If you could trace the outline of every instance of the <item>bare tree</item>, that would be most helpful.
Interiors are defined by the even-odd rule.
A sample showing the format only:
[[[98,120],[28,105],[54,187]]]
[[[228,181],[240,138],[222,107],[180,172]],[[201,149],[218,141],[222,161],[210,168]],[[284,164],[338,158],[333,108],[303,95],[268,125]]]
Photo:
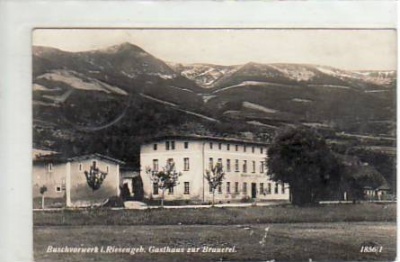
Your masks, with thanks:
[[[155,170],[151,170],[151,168],[147,168],[146,173],[150,174],[150,178],[153,183],[157,184],[158,189],[160,189],[162,193],[161,198],[161,207],[165,206],[164,205],[164,200],[165,190],[169,190],[175,187],[178,183],[178,179],[182,174],[181,172],[177,172],[176,170],[174,161],[172,159],[168,159],[165,167],[163,167],[161,171]]]
[[[211,167],[211,170],[206,170],[205,175],[205,179],[208,181],[210,188],[212,191],[213,198],[212,199],[212,206],[214,206],[215,198],[215,192],[218,187],[222,185],[222,182],[224,178],[225,174],[223,170],[223,168],[222,163],[218,162],[215,166]]]

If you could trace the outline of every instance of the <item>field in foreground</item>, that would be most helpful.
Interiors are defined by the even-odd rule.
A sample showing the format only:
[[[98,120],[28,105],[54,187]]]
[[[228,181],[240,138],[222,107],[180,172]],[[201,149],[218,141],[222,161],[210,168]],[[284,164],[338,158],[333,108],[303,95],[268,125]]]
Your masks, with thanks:
[[[300,208],[289,205],[261,207],[249,207],[243,208],[237,207],[191,209],[164,209],[130,210],[92,209],[80,210],[50,211],[34,211],[33,218],[34,225],[41,226],[46,226],[65,225],[69,226],[80,225],[175,225],[179,224],[186,225],[229,225],[236,224],[289,223],[326,222],[337,222],[396,221],[396,203],[386,204],[364,203],[362,204],[331,205],[312,207],[304,207]]]
[[[286,224],[230,225],[190,225],[182,226],[176,225],[142,226],[66,226],[34,227],[34,251],[35,261],[51,262],[64,261],[145,261],[165,262],[176,261],[265,261],[269,260],[282,261],[307,261],[311,260],[316,261],[328,260],[365,261],[369,260],[382,261],[394,261],[396,253],[396,222],[352,222],[350,223],[308,223]],[[97,247],[100,252],[87,254],[82,253],[72,254],[46,252],[50,245],[54,247]],[[106,250],[107,246],[113,246],[119,248],[133,247],[138,248],[142,246],[144,252],[135,254],[115,253],[100,253],[101,246]],[[360,253],[361,245],[372,241],[382,247],[381,253]],[[150,253],[151,246],[160,247],[179,248],[183,249],[184,253]],[[233,253],[201,253],[203,246],[218,248],[225,247],[235,248]],[[188,247],[200,248],[199,252],[187,253]]]

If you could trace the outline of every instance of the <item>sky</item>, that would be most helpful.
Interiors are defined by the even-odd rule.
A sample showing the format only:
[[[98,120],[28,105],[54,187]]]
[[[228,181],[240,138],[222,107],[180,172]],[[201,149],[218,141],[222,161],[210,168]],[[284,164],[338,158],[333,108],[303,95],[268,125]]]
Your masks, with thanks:
[[[397,44],[395,30],[363,30],[299,29],[200,29],[86,29],[35,29],[33,33],[33,45],[48,46],[74,52],[91,50],[104,48],[126,42],[137,45],[156,57],[165,61],[179,63],[204,63],[224,65],[236,65],[250,62],[263,63],[299,63],[325,65],[350,70],[396,70]]]

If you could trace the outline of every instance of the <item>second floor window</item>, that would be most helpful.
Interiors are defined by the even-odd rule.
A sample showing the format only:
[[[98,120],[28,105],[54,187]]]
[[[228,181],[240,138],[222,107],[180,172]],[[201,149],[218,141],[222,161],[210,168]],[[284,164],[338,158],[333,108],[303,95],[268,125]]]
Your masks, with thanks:
[[[247,171],[247,160],[244,160],[243,163],[243,173],[246,173]]]
[[[266,162],[262,161],[260,163],[260,173],[264,173],[264,167],[265,163]]]
[[[165,142],[166,150],[170,150],[170,141],[167,141]]]
[[[174,150],[175,150],[175,141],[171,141],[171,149]]]
[[[209,158],[209,169],[211,170],[213,167],[214,166],[213,162],[213,158]]]
[[[157,150],[157,144],[153,144],[153,150]]]
[[[231,171],[231,163],[230,159],[227,159],[226,162],[226,171],[229,172]]]
[[[188,149],[189,146],[189,142],[184,142],[184,148],[187,149]]]
[[[184,171],[188,171],[190,167],[189,162],[189,158],[184,158]]]
[[[239,172],[239,161],[237,158],[235,161],[235,171],[238,172]]]
[[[255,173],[256,171],[256,161],[252,161],[252,173]]]
[[[158,159],[153,159],[153,171],[158,171],[159,167],[159,164]]]

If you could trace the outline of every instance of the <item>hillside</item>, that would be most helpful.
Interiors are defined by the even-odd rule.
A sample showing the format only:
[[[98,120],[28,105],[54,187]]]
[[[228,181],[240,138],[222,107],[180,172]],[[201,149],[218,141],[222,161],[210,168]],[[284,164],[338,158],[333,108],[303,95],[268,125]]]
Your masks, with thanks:
[[[193,64],[189,65],[168,63],[148,53],[143,49],[128,42],[108,48],[84,52],[68,52],[48,47],[33,47],[33,120],[34,148],[77,154],[96,152],[112,155],[134,165],[138,165],[139,146],[145,140],[154,136],[170,134],[198,134],[252,139],[266,142],[270,141],[278,128],[293,125],[303,125],[315,127],[325,134],[336,145],[352,145],[386,155],[395,144],[396,122],[396,73],[391,71],[348,71],[320,65],[298,64],[260,64],[251,62],[243,65],[230,66],[203,64]]]

